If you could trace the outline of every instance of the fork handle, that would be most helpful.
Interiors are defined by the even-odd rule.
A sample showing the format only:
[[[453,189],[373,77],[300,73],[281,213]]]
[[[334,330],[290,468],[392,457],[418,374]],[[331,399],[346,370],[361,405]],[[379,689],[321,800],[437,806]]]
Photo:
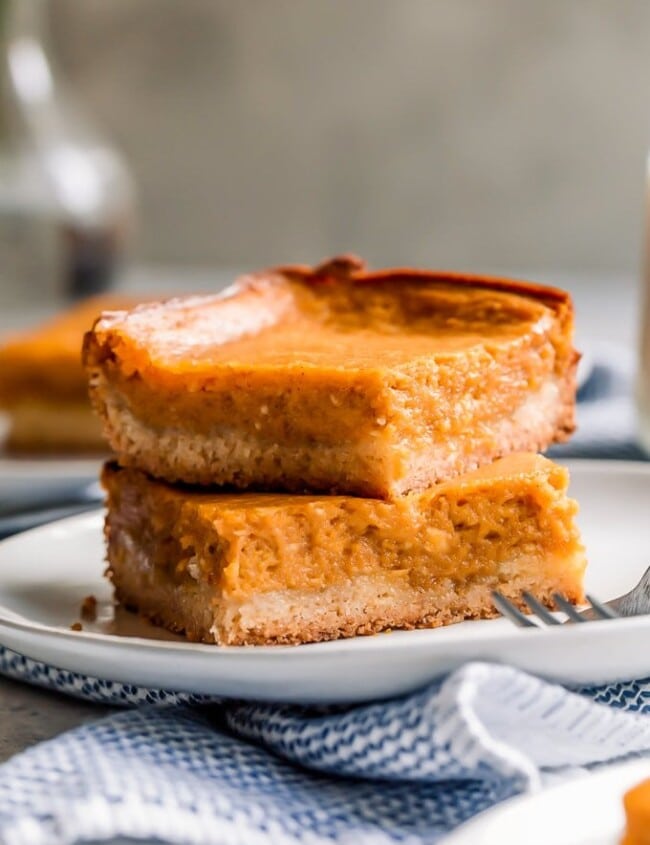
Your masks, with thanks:
[[[650,596],[644,596],[643,593],[633,591],[618,598],[606,603],[606,605],[616,612],[620,617],[627,617],[648,614],[650,607]]]

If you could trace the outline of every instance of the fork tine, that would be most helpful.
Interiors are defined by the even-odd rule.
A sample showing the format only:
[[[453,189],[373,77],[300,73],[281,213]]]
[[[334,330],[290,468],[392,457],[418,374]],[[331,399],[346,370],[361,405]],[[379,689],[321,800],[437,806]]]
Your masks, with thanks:
[[[604,619],[610,619],[619,618],[619,614],[610,607],[601,603],[588,593],[586,597],[595,612]]]
[[[521,627],[529,627],[537,628],[541,627],[531,620],[524,614],[498,591],[492,591],[492,598],[495,605],[502,615]]]
[[[542,621],[550,625],[560,625],[561,623],[555,616],[530,593],[525,590],[522,594],[524,600],[532,612],[536,614]]]
[[[567,615],[572,621],[582,623],[587,621],[573,606],[565,597],[558,593],[554,593],[553,596],[554,601],[561,610],[567,614]]]

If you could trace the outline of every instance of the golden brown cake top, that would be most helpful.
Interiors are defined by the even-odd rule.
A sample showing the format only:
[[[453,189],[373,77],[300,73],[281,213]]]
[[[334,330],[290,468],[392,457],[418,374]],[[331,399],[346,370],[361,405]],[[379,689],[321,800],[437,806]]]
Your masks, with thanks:
[[[71,398],[81,398],[87,396],[87,384],[81,361],[81,349],[84,333],[92,327],[93,323],[104,310],[132,308],[141,300],[131,296],[105,294],[86,299],[41,324],[4,337],[0,343],[0,404],[10,403],[24,396]]]
[[[186,297],[103,315],[86,340],[86,362],[92,364],[111,357],[125,373],[152,369],[208,377],[213,368],[314,368],[350,370],[397,367],[428,357],[443,358],[479,344],[508,344],[530,333],[547,331],[560,312],[562,324],[572,320],[572,305],[568,295],[556,289],[489,277],[402,269],[370,273],[358,259],[343,256],[318,267],[281,267],[241,278],[230,288],[219,295]]]

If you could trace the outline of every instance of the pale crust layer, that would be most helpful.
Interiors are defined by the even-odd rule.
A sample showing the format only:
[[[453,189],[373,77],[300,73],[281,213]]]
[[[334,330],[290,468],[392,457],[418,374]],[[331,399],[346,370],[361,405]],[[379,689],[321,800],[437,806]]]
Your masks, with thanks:
[[[208,644],[242,645],[298,644],[373,634],[395,629],[435,628],[467,620],[492,618],[498,615],[491,598],[491,590],[498,590],[523,610],[522,591],[529,591],[548,607],[553,608],[553,594],[559,592],[575,604],[583,599],[581,584],[574,571],[582,566],[582,555],[577,555],[562,562],[566,577],[551,578],[539,571],[539,561],[503,561],[491,579],[485,583],[456,583],[444,580],[435,590],[420,591],[406,586],[396,586],[386,579],[363,577],[316,592],[292,590],[259,596],[240,603],[215,599],[213,591],[205,585],[186,584],[179,587],[173,580],[143,589],[136,572],[127,565],[110,564],[109,572],[118,602],[153,622],[190,639]],[[116,556],[124,539],[118,535],[113,542]]]
[[[506,280],[401,270],[371,274],[349,259],[338,259],[319,268],[281,268],[244,279],[224,296],[194,298],[104,315],[85,339],[85,359],[93,402],[102,420],[107,439],[123,465],[135,466],[167,481],[295,491],[306,489],[390,498],[413,491],[518,450],[541,450],[568,437],[574,428],[576,353],[572,346],[573,314],[570,298],[558,290]]]

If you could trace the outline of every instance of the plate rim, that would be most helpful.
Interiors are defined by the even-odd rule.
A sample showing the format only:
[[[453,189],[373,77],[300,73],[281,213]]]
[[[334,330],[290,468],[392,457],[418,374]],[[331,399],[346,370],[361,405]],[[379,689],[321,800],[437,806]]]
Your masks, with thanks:
[[[56,480],[59,476],[63,480],[69,480],[69,476],[77,474],[82,471],[84,475],[91,472],[96,473],[110,456],[54,456],[50,458],[18,457],[12,457],[0,452],[0,474],[30,478],[34,476],[40,476],[49,480]],[[66,475],[44,472],[44,469],[66,469]]]

